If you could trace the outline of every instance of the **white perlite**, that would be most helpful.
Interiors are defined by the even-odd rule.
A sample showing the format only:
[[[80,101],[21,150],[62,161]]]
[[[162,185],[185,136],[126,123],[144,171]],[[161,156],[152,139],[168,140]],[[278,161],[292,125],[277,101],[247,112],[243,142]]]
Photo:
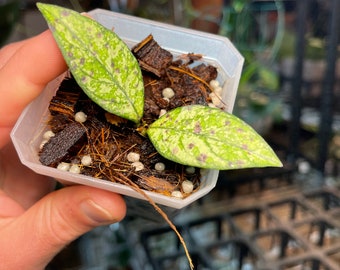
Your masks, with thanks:
[[[127,156],[127,160],[132,163],[133,162],[138,162],[140,159],[140,154],[135,152],[129,152]]]
[[[39,148],[41,150],[42,150],[44,146],[49,140],[50,139],[45,139],[40,143]]]
[[[214,89],[218,87],[220,87],[220,83],[216,80],[211,80],[209,83],[210,86]]]
[[[69,171],[70,168],[70,164],[65,162],[62,162],[58,164],[57,169],[63,171]]]
[[[170,99],[170,98],[174,97],[175,94],[172,88],[168,87],[166,88],[164,88],[162,92],[163,97],[166,98]]]
[[[180,199],[184,197],[183,196],[181,192],[177,190],[175,192],[174,190],[171,194],[172,197]]]
[[[74,118],[76,119],[74,120],[80,123],[84,123],[87,119],[87,116],[84,112],[80,111],[76,113]]]
[[[155,164],[155,170],[160,171],[164,171],[165,169],[165,164],[161,162],[159,162]]]
[[[184,193],[188,194],[192,193],[193,189],[193,183],[191,181],[187,180],[186,180],[182,182],[182,189]]]
[[[72,164],[69,170],[69,172],[77,174],[79,174],[81,170],[80,169],[79,165],[75,164]]]
[[[160,117],[166,114],[168,112],[164,109],[161,109],[159,114],[159,118]]]
[[[131,163],[131,164],[135,169],[135,171],[140,171],[144,169],[144,164],[141,162],[138,161],[136,162]]]
[[[49,130],[47,131],[43,134],[43,139],[48,140],[56,135],[55,134],[53,131]]]
[[[81,164],[85,166],[90,166],[92,163],[92,159],[90,155],[84,155],[81,160]]]
[[[215,92],[213,92],[209,94],[209,98],[210,97],[212,102],[215,106],[219,108],[219,107],[223,106],[223,103],[221,97]]]

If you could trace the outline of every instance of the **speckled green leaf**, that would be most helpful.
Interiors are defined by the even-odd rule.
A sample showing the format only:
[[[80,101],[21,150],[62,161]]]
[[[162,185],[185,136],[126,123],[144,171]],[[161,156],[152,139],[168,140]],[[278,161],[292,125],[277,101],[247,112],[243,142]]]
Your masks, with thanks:
[[[147,131],[148,135],[158,152],[166,158],[181,164],[204,168],[217,169],[224,170],[242,168],[276,166],[283,166],[273,151],[260,135],[259,135],[247,124],[235,116],[215,108],[198,105],[193,105],[174,109],[150,125]]]
[[[112,31],[107,29],[95,21],[72,10],[53,5],[37,3],[37,6],[47,21],[57,43],[71,71],[78,83],[86,94],[95,102],[105,110],[135,122],[139,122],[143,114],[144,98],[144,87],[140,68],[137,61],[125,43]]]

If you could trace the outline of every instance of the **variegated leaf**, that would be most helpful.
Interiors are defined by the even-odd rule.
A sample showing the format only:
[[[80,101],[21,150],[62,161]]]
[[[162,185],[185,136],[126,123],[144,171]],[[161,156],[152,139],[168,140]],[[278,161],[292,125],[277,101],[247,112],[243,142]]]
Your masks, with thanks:
[[[203,168],[218,169],[223,170],[254,167],[279,166],[283,165],[271,148],[264,140],[254,129],[240,119],[233,115],[216,108],[198,105],[193,105],[174,109],[150,125],[147,131],[148,136],[159,153],[168,159],[183,164]]]
[[[142,117],[144,104],[144,86],[140,68],[137,61],[125,43],[112,31],[107,29],[97,22],[72,10],[53,5],[38,3],[37,6],[47,21],[57,43],[71,71],[78,83],[89,97],[100,106],[107,111],[122,117],[138,123]]]

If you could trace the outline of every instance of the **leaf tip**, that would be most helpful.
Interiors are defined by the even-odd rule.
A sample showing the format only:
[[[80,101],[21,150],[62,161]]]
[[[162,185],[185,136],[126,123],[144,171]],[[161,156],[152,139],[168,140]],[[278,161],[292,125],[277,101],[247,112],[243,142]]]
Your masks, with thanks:
[[[275,155],[275,157],[273,161],[271,166],[276,167],[283,167],[283,164],[279,158]]]
[[[48,6],[52,6],[51,4],[41,3],[42,2],[37,2],[36,5],[39,11],[43,14],[48,10]]]

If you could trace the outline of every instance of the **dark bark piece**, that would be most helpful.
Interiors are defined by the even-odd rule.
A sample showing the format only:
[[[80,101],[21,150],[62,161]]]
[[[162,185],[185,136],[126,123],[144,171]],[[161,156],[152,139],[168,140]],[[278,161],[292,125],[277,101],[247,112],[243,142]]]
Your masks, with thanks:
[[[40,154],[40,161],[43,165],[50,166],[56,166],[60,161],[65,159],[65,157],[70,156],[72,152],[76,152],[74,148],[80,140],[84,139],[86,132],[86,128],[78,122],[73,122],[67,126],[48,141],[43,147]]]
[[[52,99],[49,106],[49,110],[51,114],[52,115],[61,114],[66,115],[72,118],[76,110],[76,105],[78,100],[81,93],[80,89],[75,80],[70,78],[68,78],[63,80],[61,84],[59,89],[56,94]]]
[[[193,75],[191,76],[185,73],[183,73],[188,70],[183,68],[178,70],[168,70],[168,75],[174,83],[172,87],[176,94],[176,98],[170,100],[170,104],[169,108],[172,109],[177,107],[195,104],[207,105],[208,99],[208,88],[201,82],[195,79]],[[190,75],[192,73],[188,71]]]
[[[161,48],[155,40],[154,40],[152,35],[150,35],[134,47],[132,51],[137,59],[141,68],[147,71],[152,73],[158,77],[161,77],[164,73],[165,68],[171,63],[173,58],[172,54],[168,51]]]
[[[197,66],[193,68],[192,67],[193,72],[201,79],[207,82],[209,82],[217,77],[217,69],[214,67],[210,65],[201,64]]]

